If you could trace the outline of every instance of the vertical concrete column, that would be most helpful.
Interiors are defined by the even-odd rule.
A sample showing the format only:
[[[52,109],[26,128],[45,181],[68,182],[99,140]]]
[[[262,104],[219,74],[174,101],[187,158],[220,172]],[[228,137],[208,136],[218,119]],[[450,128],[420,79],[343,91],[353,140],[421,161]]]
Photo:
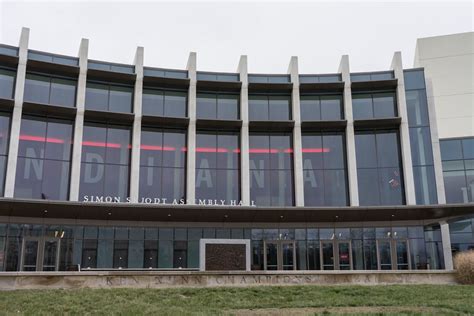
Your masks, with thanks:
[[[142,108],[143,81],[144,51],[144,47],[137,47],[136,53],[134,61],[135,67],[136,80],[134,90],[134,102],[133,106],[134,112],[134,120],[132,132],[131,166],[130,179],[130,201],[137,204],[139,195],[140,154],[141,132]]]
[[[71,173],[69,199],[72,201],[76,201],[80,200],[79,197],[80,184],[81,164],[82,145],[84,121],[84,115],[86,91],[87,77],[88,49],[89,43],[88,39],[82,39],[79,50],[79,66],[80,70],[77,84],[76,101],[76,106],[77,112],[75,120],[74,129],[73,143],[71,167]]]
[[[294,162],[295,204],[297,206],[304,206],[304,186],[303,169],[302,146],[301,120],[300,109],[299,77],[298,60],[298,56],[292,56],[289,63],[288,74],[290,74],[291,81],[293,85],[292,92],[292,117],[295,123],[293,131],[293,158]]]
[[[347,167],[350,203],[351,206],[359,206],[358,182],[357,173],[357,166],[355,144],[355,139],[354,124],[352,106],[352,96],[350,74],[349,59],[348,55],[342,55],[338,71],[341,73],[342,79],[344,82],[344,90],[343,94],[344,104],[344,116],[347,121],[346,134]]]
[[[240,74],[240,80],[242,83],[240,97],[240,116],[242,123],[240,138],[240,142],[241,146],[240,150],[241,168],[240,172],[241,174],[241,196],[242,204],[246,206],[251,205],[250,194],[250,178],[249,155],[249,127],[248,104],[248,71],[247,56],[243,55],[240,59],[237,72]]]
[[[186,186],[186,191],[188,204],[195,204],[195,176],[196,164],[195,166],[196,158],[196,95],[197,73],[197,60],[195,52],[191,52],[188,60],[187,67],[190,84],[188,92],[188,115],[190,120],[189,123],[187,137],[187,163]]]
[[[425,83],[427,99],[428,113],[430,125],[432,147],[434,168],[436,185],[437,193],[438,204],[446,204],[446,198],[442,165],[439,137],[436,114],[435,100],[434,99],[432,83],[430,79],[429,80],[425,79]]]
[[[401,117],[400,132],[400,137],[402,158],[404,181],[406,204],[409,205],[416,205],[416,201],[414,180],[413,171],[411,151],[409,129],[405,90],[404,79],[401,52],[395,52],[392,61],[391,68],[394,72],[395,77],[398,81],[396,92],[397,96],[398,115]]]
[[[19,59],[16,77],[13,112],[11,120],[11,126],[7,165],[4,197],[14,197],[15,178],[16,174],[19,139],[24,93],[28,52],[29,35],[30,31],[28,28],[22,28],[19,44]]]
[[[449,224],[445,221],[440,221],[439,224],[440,224],[442,241],[444,259],[445,269],[448,270],[453,270],[453,262],[450,237]]]

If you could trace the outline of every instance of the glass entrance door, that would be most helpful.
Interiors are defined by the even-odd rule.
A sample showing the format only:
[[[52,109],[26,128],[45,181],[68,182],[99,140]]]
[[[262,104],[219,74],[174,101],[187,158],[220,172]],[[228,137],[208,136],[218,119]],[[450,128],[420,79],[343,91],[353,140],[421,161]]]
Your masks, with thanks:
[[[57,271],[59,262],[59,246],[60,240],[57,238],[36,238],[24,238],[22,246],[22,258],[21,271]]]
[[[378,268],[381,270],[410,270],[410,261],[409,248],[408,241],[404,239],[384,239],[382,240],[377,240],[377,246]]]
[[[334,250],[334,243],[331,241],[323,241],[325,242],[321,242],[321,254],[322,270],[333,270],[335,269]]]
[[[274,240],[270,241],[264,241],[264,266],[265,270],[296,270],[296,260],[295,243],[294,241],[280,240]]]
[[[341,270],[351,270],[351,245],[349,241],[339,241],[337,242],[338,248],[338,269]]]

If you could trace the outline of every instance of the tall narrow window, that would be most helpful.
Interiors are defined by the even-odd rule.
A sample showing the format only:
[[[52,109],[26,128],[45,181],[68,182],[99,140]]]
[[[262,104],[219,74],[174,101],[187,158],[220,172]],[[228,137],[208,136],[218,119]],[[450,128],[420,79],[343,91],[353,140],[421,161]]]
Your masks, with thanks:
[[[402,168],[400,153],[398,133],[395,131],[369,131],[357,133],[355,138],[356,146],[357,169],[358,177],[359,199],[360,205],[399,205],[404,204],[404,192]]]
[[[9,99],[13,99],[14,95],[14,90],[16,74],[15,71],[7,69],[0,68],[0,98]]]
[[[39,199],[67,200],[68,196],[70,165],[72,145],[72,122],[52,119],[32,117],[24,117],[21,122],[21,127],[19,141],[18,159],[15,184],[15,197]]]
[[[6,113],[0,112],[0,195],[3,196],[7,162],[8,154],[8,150],[10,131],[10,115]]]
[[[303,170],[304,186],[305,206],[345,206],[348,204],[344,142],[344,135],[339,133],[333,134],[311,133],[307,133],[302,136]]]
[[[204,200],[217,200],[218,204],[229,204],[240,199],[240,156],[239,135],[235,133],[211,132],[198,132],[196,140],[196,198]]]
[[[284,133],[280,134],[270,134],[252,133],[250,136],[249,152],[250,158],[250,188],[251,198],[257,206],[290,206],[294,205],[293,173],[293,151],[292,147],[291,134]]]
[[[80,186],[80,199],[87,200],[101,199],[105,201],[116,202],[124,202],[128,196],[129,184],[130,154],[130,128],[120,126],[86,123],[84,129],[82,147],[81,179]]]
[[[185,177],[186,155],[186,133],[180,130],[144,128],[141,133],[140,160],[140,180],[139,193],[140,201],[145,203],[149,202],[158,201],[166,203],[171,203],[175,200],[185,199]]]

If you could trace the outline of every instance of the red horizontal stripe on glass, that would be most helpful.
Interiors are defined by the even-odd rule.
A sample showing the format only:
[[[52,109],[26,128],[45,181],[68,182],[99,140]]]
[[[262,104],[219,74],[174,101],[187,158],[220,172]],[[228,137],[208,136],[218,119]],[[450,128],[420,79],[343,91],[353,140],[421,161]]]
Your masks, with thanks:
[[[83,141],[82,144],[84,146],[99,147],[116,148],[121,148],[121,144],[111,143],[99,142],[87,141]]]
[[[144,150],[162,151],[174,151],[177,149],[174,147],[166,146],[162,147],[164,146],[146,145],[141,145],[140,148]]]
[[[278,150],[276,149],[259,148],[251,148],[253,149],[249,149],[249,153],[278,153]]]
[[[19,138],[20,140],[29,141],[44,142],[61,144],[65,142],[63,139],[47,137],[36,136],[30,135],[20,135]]]
[[[304,153],[323,153],[330,152],[330,149],[328,148],[303,148],[302,151]]]

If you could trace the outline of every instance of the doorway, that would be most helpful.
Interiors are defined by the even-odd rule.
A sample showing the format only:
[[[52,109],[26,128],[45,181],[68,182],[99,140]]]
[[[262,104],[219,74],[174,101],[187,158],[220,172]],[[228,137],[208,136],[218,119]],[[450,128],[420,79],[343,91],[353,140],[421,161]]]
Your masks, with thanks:
[[[378,239],[377,242],[377,252],[378,270],[410,270],[411,268],[409,245],[408,240],[404,239]]]
[[[324,241],[321,241],[320,250],[321,248],[321,270],[352,270],[352,253],[351,242],[347,240],[328,240]]]
[[[60,238],[27,237],[23,239],[21,255],[21,271],[58,271],[59,263],[59,256]]]
[[[281,240],[271,240],[267,241],[264,241],[264,270],[296,270],[296,256],[295,241]]]

